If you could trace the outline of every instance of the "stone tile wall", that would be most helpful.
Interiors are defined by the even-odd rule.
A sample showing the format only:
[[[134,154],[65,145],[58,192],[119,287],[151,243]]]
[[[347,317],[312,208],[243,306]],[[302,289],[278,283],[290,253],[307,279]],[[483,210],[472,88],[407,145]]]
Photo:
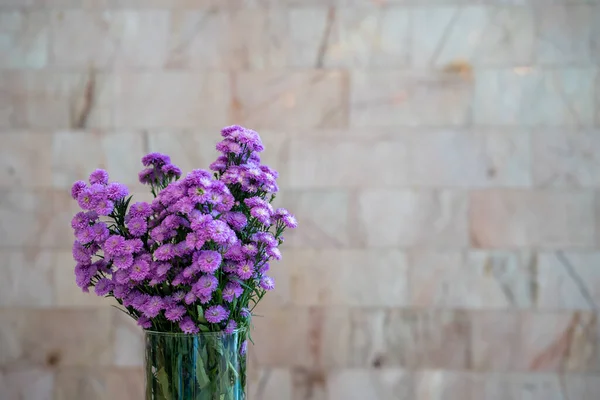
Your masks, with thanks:
[[[142,196],[148,196],[136,181],[140,155],[149,150],[167,152],[186,170],[209,164],[220,127],[237,122],[259,130],[267,147],[266,160],[281,172],[279,201],[295,211],[302,227],[288,238],[284,259],[273,271],[279,288],[261,305],[250,362],[251,400],[598,400],[600,389],[600,1],[589,0],[0,0],[0,339],[0,400],[142,399],[142,346],[138,328],[103,300],[81,293],[73,283],[69,219],[76,207],[67,193],[71,182],[102,166]]]

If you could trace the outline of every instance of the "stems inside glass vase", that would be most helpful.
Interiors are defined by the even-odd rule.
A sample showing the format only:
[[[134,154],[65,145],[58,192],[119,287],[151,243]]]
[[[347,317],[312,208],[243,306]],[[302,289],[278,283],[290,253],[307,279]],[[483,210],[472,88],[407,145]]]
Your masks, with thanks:
[[[245,337],[244,332],[237,331],[229,335],[218,333],[208,333],[192,335],[145,331],[146,352],[145,361],[146,383],[146,400],[245,400],[245,356],[240,354],[240,349]]]

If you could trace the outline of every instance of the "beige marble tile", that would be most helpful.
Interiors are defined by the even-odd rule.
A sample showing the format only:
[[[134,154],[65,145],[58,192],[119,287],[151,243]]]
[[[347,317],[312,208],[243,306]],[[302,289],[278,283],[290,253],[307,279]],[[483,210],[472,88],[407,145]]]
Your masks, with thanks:
[[[342,190],[296,191],[287,190],[277,197],[279,205],[289,209],[294,213],[302,229],[296,229],[285,233],[287,247],[333,248],[350,247],[354,241],[352,230],[354,226],[349,216],[351,203],[350,193]]]
[[[402,247],[428,245],[454,247],[465,247],[468,241],[467,232],[467,201],[466,194],[462,192],[447,190],[434,191],[430,190],[379,190],[361,191],[358,195],[358,209],[359,225],[354,229],[359,229],[365,232],[366,244],[373,247],[385,247],[398,246]]]
[[[143,131],[112,131],[108,132],[86,131],[62,131],[53,134],[52,143],[53,181],[55,187],[69,189],[76,180],[88,181],[89,174],[97,168],[103,168],[107,170],[111,181],[116,181],[128,185],[132,191],[141,188],[137,175],[142,168],[141,159],[144,154],[144,142]]]
[[[289,269],[292,303],[300,305],[317,305],[362,306],[366,307],[385,306],[396,307],[408,305],[407,262],[403,252],[395,251],[353,250],[293,250],[286,252],[282,268]]]
[[[414,385],[414,400],[475,400],[479,399],[472,396],[473,388],[473,376],[467,373],[451,371],[435,370],[427,370],[425,371],[420,371],[415,374]]]
[[[481,132],[480,130],[467,131],[445,130],[436,130],[410,136],[409,170],[407,174],[412,184],[417,186],[468,187],[529,187],[531,183],[531,163],[529,134],[525,131],[508,132],[490,130]]]
[[[420,368],[467,369],[470,362],[470,337],[471,327],[468,315],[464,311],[377,309],[356,309],[352,312],[350,323],[351,330],[350,338],[349,365],[356,367],[397,367]]]
[[[412,8],[412,28],[411,43],[412,65],[419,67],[432,66],[443,68],[458,61],[477,66],[519,66],[531,64],[535,37],[535,15],[532,9],[527,7],[488,7],[480,5],[461,7],[456,5],[430,8],[420,7]]]
[[[271,310],[267,315],[253,317],[254,329],[250,332],[255,345],[249,344],[256,359],[256,364],[265,367],[277,367],[310,366],[312,362],[307,343],[310,321],[310,317],[307,309],[291,308],[277,310]]]
[[[579,132],[536,130],[532,135],[532,169],[534,184],[539,187],[559,187],[563,188],[576,187],[600,187],[600,135],[598,131],[585,131]]]
[[[572,5],[559,4],[536,8],[537,30],[537,39],[535,43],[535,54],[538,63],[548,65],[559,65],[572,64],[579,65],[597,62],[600,58],[600,49],[595,40],[600,32],[597,25],[600,20],[600,11],[597,5],[588,4]]]
[[[295,71],[268,71],[242,72],[236,75],[233,85],[232,112],[231,118],[254,129],[269,128],[338,128],[347,126],[348,109],[347,105],[348,85],[348,76],[344,71],[330,70],[297,70]]]
[[[0,192],[0,248],[5,247],[20,247],[24,246],[35,247],[39,247],[42,240],[48,231],[52,217],[52,193],[45,191],[14,191],[7,189],[2,189]]]
[[[55,305],[55,289],[52,283],[52,277],[53,253],[36,249],[29,250],[5,250],[1,251],[0,272],[2,278],[0,282],[0,307],[49,307]]]
[[[534,374],[515,373],[511,374],[484,374],[480,375],[473,394],[475,399],[498,400],[520,400],[524,399],[533,400],[560,400],[565,399],[566,394],[560,380],[559,376],[551,374]]]
[[[470,210],[471,242],[474,247],[486,248],[538,246],[544,248],[572,247],[576,248],[593,246],[595,240],[593,222],[589,216],[593,214],[593,194],[584,192],[573,192],[569,193],[552,191],[540,192],[489,190],[473,192],[470,198]]]
[[[290,65],[297,67],[347,67],[364,68],[399,67],[408,65],[409,10],[402,8],[373,8],[369,7],[351,8],[342,7],[334,8],[311,8],[292,8],[289,13],[289,28],[290,42],[289,49]]]
[[[100,69],[116,67],[141,68],[163,67],[166,60],[169,19],[169,10],[136,9],[124,10],[91,10],[70,9],[53,11],[50,15],[52,32],[51,51],[51,64],[55,67],[86,68],[91,65]]]
[[[142,367],[144,360],[144,353],[145,349],[143,329],[137,325],[136,321],[127,314],[112,308],[111,313],[114,332],[113,357],[113,364],[122,367]]]
[[[520,126],[591,126],[594,122],[594,83],[596,79],[597,71],[591,68],[542,69],[528,66],[509,69],[480,70],[475,73],[475,88],[473,102],[473,117],[474,123],[483,125]]]
[[[349,140],[336,138],[328,139],[315,137],[308,139],[292,139],[290,146],[290,154],[289,165],[290,171],[288,182],[284,185],[297,189],[343,187],[394,187],[406,185],[409,180],[408,161],[411,155],[405,139],[384,141],[366,140]]]
[[[597,310],[600,303],[600,274],[598,274],[598,266],[600,262],[600,254],[596,252],[559,252],[541,252],[537,258],[537,272],[538,276],[537,291],[537,306],[541,309],[555,310],[559,309],[568,310]]]
[[[127,72],[119,73],[115,78],[115,125],[119,128],[213,128],[227,125],[230,89],[228,79],[225,73],[216,71],[191,72],[177,71],[168,71],[164,72]]]
[[[55,129],[81,128],[85,127],[94,128],[112,126],[112,101],[114,84],[110,75],[97,73],[91,69],[87,71],[75,72],[35,71],[31,70],[3,72],[0,87],[0,102],[3,115],[1,126],[10,128]]]
[[[248,376],[247,395],[249,399],[274,400],[278,400],[283,398],[288,399],[292,399],[292,394],[291,373],[288,369],[270,368],[263,368],[253,371],[248,371]]]
[[[520,351],[520,330],[521,319],[519,313],[508,311],[495,311],[481,310],[483,311],[470,312],[469,316],[471,323],[471,360],[470,367],[476,371],[488,372],[495,371],[507,372],[516,370]]]
[[[85,366],[107,365],[111,362],[110,343],[111,331],[110,310],[46,310],[2,309],[0,313],[0,318],[3,322],[0,328],[0,366],[7,366]]]
[[[107,398],[108,393],[107,386],[106,373],[101,370],[82,368],[65,368],[59,370],[56,375],[56,379],[54,395],[55,400],[87,399],[92,400],[99,400]]]
[[[517,362],[520,370],[539,371],[597,372],[600,368],[600,358],[598,354],[598,323],[596,314],[583,312],[567,313],[554,313],[547,312],[523,314],[520,333],[521,341],[519,356]]]
[[[73,308],[84,308],[89,310],[92,307],[108,309],[112,305],[118,304],[115,300],[97,296],[91,288],[90,293],[84,293],[76,284],[74,270],[76,263],[73,259],[71,251],[59,251],[52,253],[54,258],[52,270],[53,277],[52,281],[56,307]]]
[[[0,58],[0,67],[7,68],[43,68],[46,66],[48,59],[47,47],[49,34],[47,14],[36,10],[7,10],[0,12],[0,53],[7,56]]]
[[[0,393],[3,399],[10,400],[53,400],[54,380],[54,375],[51,370],[39,368],[34,368],[30,369],[24,369],[4,370],[0,372]]]
[[[440,252],[428,252],[416,250],[409,253],[409,283],[412,305],[418,307],[491,309],[530,308],[533,302],[532,285],[536,283],[537,276],[533,276],[524,257],[518,253],[498,252],[472,252],[464,253],[452,251]]]
[[[113,368],[108,371],[107,376],[107,389],[108,393],[106,397],[113,400],[121,400],[140,399],[144,397],[145,391],[144,370],[141,368]]]
[[[577,375],[573,374],[571,375],[567,375],[563,378],[565,390],[569,398],[585,400],[594,400],[600,392],[600,376],[596,374],[582,375]]]
[[[458,74],[442,72],[397,72],[389,71],[354,71],[351,76],[350,107],[350,127],[361,127],[412,126],[418,125],[431,126],[463,126],[469,121],[469,110],[472,99],[472,82]]]
[[[51,146],[52,136],[46,133],[30,132],[16,132],[3,132],[0,136],[0,186],[5,187],[22,187],[26,188],[35,187],[48,187],[52,186],[52,158],[51,154],[48,150]]]
[[[328,399],[333,400],[358,399],[387,400],[410,400],[415,398],[413,392],[413,383],[411,374],[404,370],[397,369],[363,370],[346,369],[342,370],[336,370],[329,374],[327,382]]]

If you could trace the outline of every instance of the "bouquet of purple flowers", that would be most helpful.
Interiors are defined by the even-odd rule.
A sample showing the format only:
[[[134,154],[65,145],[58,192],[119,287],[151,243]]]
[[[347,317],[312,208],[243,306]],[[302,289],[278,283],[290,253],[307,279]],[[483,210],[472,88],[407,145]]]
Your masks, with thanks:
[[[149,186],[154,197],[153,202],[133,202],[126,186],[110,181],[106,171],[99,169],[90,174],[89,185],[82,181],[74,182],[72,196],[83,210],[74,216],[72,223],[76,239],[73,246],[73,256],[77,264],[75,268],[76,284],[86,292],[92,287],[98,296],[113,297],[140,326],[151,331],[194,334],[201,332],[231,332],[249,327],[252,310],[268,291],[274,289],[274,280],[267,275],[271,260],[280,260],[281,253],[278,247],[284,240],[282,234],[286,228],[296,228],[297,222],[293,215],[283,208],[274,209],[271,204],[275,197],[277,172],[260,162],[259,154],[264,148],[259,135],[254,131],[238,126],[229,126],[220,131],[224,139],[215,146],[221,154],[210,166],[211,172],[200,169],[192,171],[180,180],[182,173],[166,154],[152,153],[141,158],[145,168],[139,174],[139,181]]]

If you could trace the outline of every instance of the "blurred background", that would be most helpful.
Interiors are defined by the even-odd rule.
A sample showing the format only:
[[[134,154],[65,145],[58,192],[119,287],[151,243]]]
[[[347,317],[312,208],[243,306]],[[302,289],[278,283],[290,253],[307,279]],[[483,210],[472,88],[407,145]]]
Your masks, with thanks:
[[[126,400],[143,398],[141,330],[107,301],[81,292],[74,283],[70,219],[78,207],[69,195],[70,184],[100,166],[144,200],[151,196],[136,182],[142,155],[149,151],[167,152],[182,169],[206,168],[215,157],[220,127],[236,123],[257,130],[266,144],[265,161],[280,171],[278,203],[296,212],[301,227],[287,238],[283,260],[272,269],[278,287],[259,308],[250,356],[250,400],[597,400],[600,396],[600,81],[600,2],[594,0],[37,0],[0,0],[0,400]]]

